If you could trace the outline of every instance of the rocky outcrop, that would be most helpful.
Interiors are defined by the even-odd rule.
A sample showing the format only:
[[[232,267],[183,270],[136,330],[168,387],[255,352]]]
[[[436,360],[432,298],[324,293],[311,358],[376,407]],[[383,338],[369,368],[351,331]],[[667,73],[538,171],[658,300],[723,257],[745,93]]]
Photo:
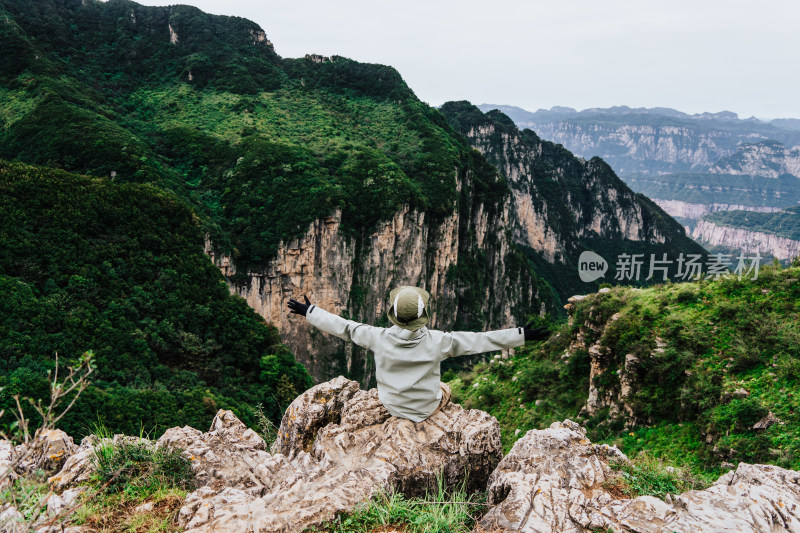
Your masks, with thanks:
[[[408,496],[421,496],[441,480],[447,488],[465,485],[468,491],[488,491],[488,511],[480,520],[474,532],[587,532],[601,530],[626,532],[695,531],[768,532],[800,530],[800,473],[772,466],[740,464],[707,489],[666,496],[664,501],[648,496],[627,499],[616,484],[619,464],[628,460],[615,446],[591,444],[583,428],[572,421],[556,422],[546,429],[528,431],[502,459],[498,422],[482,410],[466,410],[452,402],[420,424],[390,416],[380,402],[375,389],[361,390],[356,382],[340,377],[303,392],[287,409],[271,451],[267,451],[265,441],[228,411],[220,410],[206,433],[189,427],[169,429],[157,442],[117,434],[111,439],[85,438],[51,482],[53,493],[47,496],[46,509],[37,525],[27,524],[20,510],[10,505],[0,506],[0,528],[4,531],[84,531],[63,522],[79,499],[94,468],[91,458],[96,446],[126,442],[179,449],[191,462],[198,488],[187,496],[179,512],[179,525],[188,533],[232,531],[298,532],[323,523],[371,498],[377,491],[401,491]],[[758,423],[765,427],[780,422],[772,416]],[[13,449],[0,442],[1,459]]]
[[[78,449],[72,438],[63,431],[58,429],[45,429],[37,431],[33,438],[27,443],[23,443],[16,446],[6,440],[0,440],[0,491],[19,477],[29,475],[38,471],[51,474],[62,469],[65,463]]]
[[[172,428],[166,431],[157,441],[156,446],[183,450],[184,454],[190,459],[197,483],[202,486],[221,487],[235,487],[245,493],[255,495],[261,491],[262,484],[255,474],[256,468],[270,459],[265,441],[251,429],[247,428],[231,411],[220,410],[214,418],[208,432],[204,433],[192,427]]]
[[[314,387],[299,396],[287,409],[271,453],[262,438],[246,426],[230,411],[220,410],[206,433],[190,427],[170,428],[155,442],[116,434],[112,439],[97,440],[87,437],[69,458],[61,471],[48,481],[62,500],[52,502],[52,508],[63,508],[65,499],[74,502],[77,494],[70,491],[89,479],[95,468],[92,459],[95,446],[128,441],[180,450],[191,462],[198,488],[187,496],[179,515],[180,524],[187,532],[236,531],[301,531],[311,525],[322,523],[368,499],[378,491],[399,490],[408,495],[421,495],[436,488],[440,479],[448,487],[464,485],[470,490],[482,490],[502,455],[498,421],[483,411],[466,409],[451,403],[420,424],[392,417],[379,401],[376,389],[361,390],[356,382],[339,377]]]
[[[0,492],[16,479],[17,475],[15,469],[15,464],[14,447],[12,443],[6,440],[0,440]]]
[[[758,212],[777,212],[782,211],[780,207],[751,206],[735,204],[721,203],[712,202],[708,203],[693,203],[677,200],[672,200],[657,198],[652,198],[652,200],[671,216],[676,217],[698,220],[706,214],[719,211],[738,210],[744,210]]]
[[[46,473],[53,473],[59,471],[64,465],[66,460],[77,451],[78,447],[74,443],[73,439],[63,431],[59,429],[46,429],[38,432],[28,445],[21,445],[17,447],[16,454],[19,460],[17,467],[18,472],[27,473],[42,470]]]
[[[586,439],[584,429],[573,422],[553,423],[548,429],[529,431],[502,460],[489,480],[489,510],[475,529],[480,532],[575,532],[606,531],[654,533],[663,531],[688,532],[702,531],[757,532],[800,531],[800,473],[768,465],[743,464],[719,478],[709,489],[689,491],[677,496],[668,496],[665,501],[649,496],[642,496],[632,499],[620,498],[608,482],[615,474],[609,466],[609,460],[624,461],[625,456],[614,447],[594,445]]]
[[[758,252],[764,255],[769,255],[779,259],[791,259],[800,255],[800,241],[795,240],[769,233],[754,231],[742,228],[719,225],[705,220],[699,220],[691,236],[699,242],[712,246],[720,246],[740,251],[746,254],[752,254]]]
[[[188,496],[180,512],[180,522],[187,532],[234,531],[297,531],[333,518],[337,513],[351,509],[380,490],[400,490],[407,494],[420,495],[434,487],[440,474],[449,487],[466,481],[471,488],[481,488],[501,457],[498,421],[486,413],[450,404],[422,423],[391,417],[378,400],[376,390],[360,390],[357,383],[341,377],[312,388],[297,398],[286,411],[272,455],[262,451],[263,441],[247,435],[248,430],[228,412],[219,412],[209,433],[203,434],[185,429],[171,431],[159,440],[159,445],[180,445],[193,459],[196,471],[205,485]],[[220,464],[225,465],[225,474],[220,469]]]

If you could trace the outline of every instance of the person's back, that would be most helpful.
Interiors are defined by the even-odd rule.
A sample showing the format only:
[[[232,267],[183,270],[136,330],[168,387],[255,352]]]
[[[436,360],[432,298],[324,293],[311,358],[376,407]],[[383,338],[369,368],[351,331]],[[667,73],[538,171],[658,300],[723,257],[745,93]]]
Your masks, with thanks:
[[[546,328],[531,329],[527,326],[480,333],[464,332],[445,332],[427,329],[429,297],[427,292],[416,287],[402,286],[390,292],[389,320],[395,325],[388,328],[376,327],[344,319],[311,304],[306,296],[306,305],[291,299],[288,304],[293,313],[304,315],[310,324],[324,331],[374,351],[379,398],[390,413],[395,416],[421,422],[443,407],[449,400],[449,388],[440,381],[440,362],[448,357],[485,352],[520,346],[527,340],[546,338]]]

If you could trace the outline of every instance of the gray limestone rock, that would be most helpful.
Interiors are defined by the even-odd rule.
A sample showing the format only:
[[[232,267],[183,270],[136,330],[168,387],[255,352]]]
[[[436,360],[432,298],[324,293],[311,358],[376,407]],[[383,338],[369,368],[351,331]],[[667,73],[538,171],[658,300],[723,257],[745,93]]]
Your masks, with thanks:
[[[589,443],[581,426],[567,420],[544,430],[529,431],[500,463],[489,481],[489,502],[491,507],[475,531],[506,532],[587,532],[596,530],[651,533],[666,531],[685,532],[705,531],[752,532],[800,531],[800,473],[773,466],[740,464],[735,471],[728,472],[708,489],[690,491],[662,500],[649,496],[622,500],[602,486],[612,473],[606,458],[624,458],[616,448],[603,448]]]
[[[463,482],[472,487],[482,487],[502,455],[498,422],[484,412],[450,404],[422,423],[392,417],[378,401],[377,390],[361,391],[357,383],[340,377],[307,390],[292,403],[283,419],[273,455],[264,454],[252,468],[243,466],[231,478],[219,477],[217,483],[204,486],[189,495],[180,512],[179,522],[188,533],[219,531],[301,531],[308,526],[332,519],[338,512],[347,511],[370,498],[376,491],[398,489],[410,494],[420,494],[435,485],[439,474],[450,487]],[[254,479],[258,485],[248,487],[239,481],[244,478]],[[187,451],[200,446],[184,439],[182,443]],[[241,448],[234,453],[245,455],[255,454],[253,449]],[[197,442],[207,440],[206,434],[192,436]]]

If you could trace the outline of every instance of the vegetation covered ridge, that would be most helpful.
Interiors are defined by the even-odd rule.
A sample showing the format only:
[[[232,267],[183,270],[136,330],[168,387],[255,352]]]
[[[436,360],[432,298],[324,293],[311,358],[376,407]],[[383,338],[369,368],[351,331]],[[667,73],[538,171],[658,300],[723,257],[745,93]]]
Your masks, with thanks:
[[[794,240],[800,241],[800,206],[786,207],[781,211],[770,213],[755,212],[742,210],[724,211],[711,213],[703,217],[703,220],[717,225],[743,229],[748,231],[772,234]]]
[[[484,409],[499,419],[506,450],[527,430],[545,427],[555,421],[571,418],[586,425],[592,440],[616,444],[629,456],[644,451],[714,479],[725,462],[769,463],[792,469],[800,468],[798,382],[800,378],[800,262],[788,268],[773,265],[760,268],[757,279],[730,277],[636,289],[620,286],[573,301],[570,322],[561,324],[551,339],[539,346],[520,348],[508,361],[498,357],[475,367],[471,372],[443,376],[453,388],[453,399],[466,407]]]
[[[351,232],[368,232],[378,221],[387,219],[403,204],[426,211],[434,219],[454,212],[459,202],[457,180],[469,173],[471,189],[463,192],[495,206],[507,189],[494,168],[479,157],[451,129],[438,111],[419,101],[394,69],[382,65],[362,64],[342,57],[287,59],[278,57],[260,26],[240,18],[209,15],[189,6],[147,7],[128,1],[2,0],[0,14],[5,20],[0,35],[4,48],[16,51],[0,60],[0,156],[128,182],[151,183],[170,190],[196,207],[206,228],[219,252],[232,256],[241,271],[258,270],[276,253],[279,243],[302,234],[316,218],[341,210],[343,225]],[[292,217],[268,215],[291,212]]]

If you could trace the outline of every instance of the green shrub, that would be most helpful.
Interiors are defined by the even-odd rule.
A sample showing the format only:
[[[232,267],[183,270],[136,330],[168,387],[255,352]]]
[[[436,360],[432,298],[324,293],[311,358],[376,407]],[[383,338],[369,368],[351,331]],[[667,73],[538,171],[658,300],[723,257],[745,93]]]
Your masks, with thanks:
[[[742,398],[736,398],[726,404],[718,406],[712,412],[711,417],[711,421],[715,430],[719,433],[752,431],[752,426],[768,414],[769,410],[756,398],[752,396]]]
[[[190,460],[183,455],[181,450],[155,446],[154,442],[125,437],[117,442],[104,438],[94,449],[92,460],[95,467],[95,483],[100,486],[104,486],[107,492],[121,492],[133,497],[143,498],[160,490],[177,488],[191,491],[195,482]]]
[[[681,304],[695,303],[698,299],[698,295],[696,291],[691,287],[684,287],[678,291],[675,297],[676,303]]]

